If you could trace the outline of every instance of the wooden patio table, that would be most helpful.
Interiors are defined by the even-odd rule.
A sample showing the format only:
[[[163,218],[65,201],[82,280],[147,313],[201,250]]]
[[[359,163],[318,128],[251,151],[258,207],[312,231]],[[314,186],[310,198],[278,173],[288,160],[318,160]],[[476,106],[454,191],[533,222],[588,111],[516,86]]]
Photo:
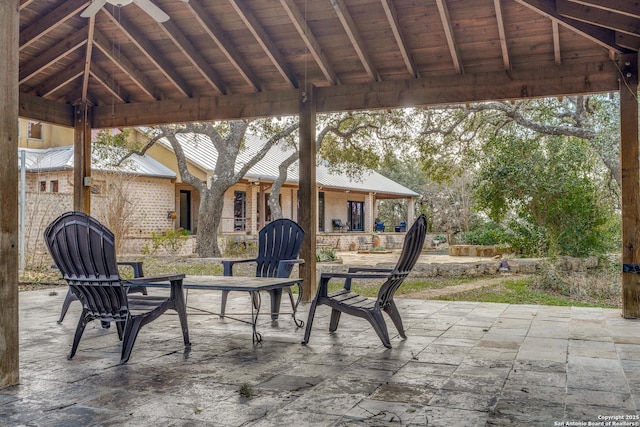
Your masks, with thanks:
[[[254,344],[260,343],[263,339],[256,327],[261,305],[260,291],[266,291],[276,289],[281,289],[288,286],[298,285],[298,296],[292,311],[292,317],[297,327],[302,327],[304,322],[296,318],[296,314],[297,308],[302,298],[302,278],[281,278],[259,277],[229,276],[194,276],[186,275],[182,282],[182,289],[188,290],[248,291],[251,297],[251,320]],[[146,283],[143,278],[126,280],[133,285],[162,288],[171,287],[166,283]],[[196,310],[209,314],[214,314],[245,322],[244,320],[229,316],[228,314],[223,315],[202,309],[196,307]],[[237,315],[248,314],[250,313],[232,313]],[[187,298],[184,299],[186,307]]]

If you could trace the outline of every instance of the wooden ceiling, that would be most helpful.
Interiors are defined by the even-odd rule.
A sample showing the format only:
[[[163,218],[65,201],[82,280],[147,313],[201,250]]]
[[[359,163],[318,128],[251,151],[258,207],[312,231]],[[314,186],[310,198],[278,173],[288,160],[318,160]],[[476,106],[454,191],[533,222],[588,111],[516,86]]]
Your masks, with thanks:
[[[464,102],[617,90],[618,54],[637,52],[640,45],[640,2],[635,0],[258,0],[153,0],[171,19],[159,24],[135,4],[119,7],[108,4],[92,18],[79,17],[91,0],[20,0],[20,50],[19,54],[20,116],[73,126],[73,106],[84,102],[92,106],[95,127],[119,126],[226,118],[296,114],[301,91],[309,84],[316,85],[318,112]]]

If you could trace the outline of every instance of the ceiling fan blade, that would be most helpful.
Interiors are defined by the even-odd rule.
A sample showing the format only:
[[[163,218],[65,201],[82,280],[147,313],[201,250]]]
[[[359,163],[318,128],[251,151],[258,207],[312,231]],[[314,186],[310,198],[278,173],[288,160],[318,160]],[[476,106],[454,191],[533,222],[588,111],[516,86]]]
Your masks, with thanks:
[[[134,0],[134,4],[135,3],[143,10],[158,22],[163,22],[168,21],[170,17],[157,6],[149,0]]]
[[[79,15],[84,18],[88,18],[93,16],[106,4],[106,0],[93,0],[93,1],[86,9],[85,7],[84,11]]]

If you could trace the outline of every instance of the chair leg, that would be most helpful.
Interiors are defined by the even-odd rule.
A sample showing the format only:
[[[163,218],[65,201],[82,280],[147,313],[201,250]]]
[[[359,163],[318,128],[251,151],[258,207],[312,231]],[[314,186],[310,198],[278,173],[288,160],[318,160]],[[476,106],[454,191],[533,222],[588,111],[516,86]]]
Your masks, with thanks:
[[[124,326],[125,326],[124,322],[115,322],[119,340],[121,341],[123,340],[124,330]]]
[[[402,338],[406,338],[406,335],[404,329],[402,320],[396,305],[392,299],[385,309],[385,311],[389,315],[395,326],[399,334]]]
[[[71,360],[74,356],[85,328],[88,323],[91,319],[86,319],[86,311],[83,310],[83,312],[79,319],[77,327],[75,332],[71,350],[66,359]]]
[[[313,322],[314,317],[317,305],[317,298],[314,298],[310,306],[305,331],[304,337],[302,342],[303,346],[307,344],[309,340]]]
[[[329,332],[334,332],[337,330],[339,323],[341,315],[341,314],[340,310],[332,309],[330,320],[330,323]]]
[[[271,299],[271,320],[277,320],[279,316],[280,304],[281,306],[282,289],[276,289],[268,291],[270,295]]]
[[[78,299],[77,298],[70,288],[69,288],[62,306],[61,313],[59,319],[56,323],[62,323],[67,312],[71,302],[72,302]]]
[[[120,364],[126,363],[129,359],[139,331],[142,325],[143,316],[132,316],[126,321],[123,339],[122,344],[122,350]]]
[[[223,290],[221,296],[221,302],[220,317],[224,317],[227,300],[228,295],[229,291]]]
[[[367,319],[371,324],[381,340],[383,344],[386,348],[392,348],[389,337],[387,327],[382,314],[381,310],[372,310],[368,311],[368,315]]]

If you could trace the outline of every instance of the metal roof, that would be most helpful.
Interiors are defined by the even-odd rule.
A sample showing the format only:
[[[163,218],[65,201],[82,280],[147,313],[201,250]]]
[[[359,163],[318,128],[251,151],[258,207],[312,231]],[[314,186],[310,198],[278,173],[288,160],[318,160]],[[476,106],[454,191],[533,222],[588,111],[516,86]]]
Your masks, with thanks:
[[[412,197],[419,196],[419,194],[388,178],[372,170],[365,171],[359,179],[352,179],[347,174],[331,172],[325,163],[321,161],[316,165],[317,185],[327,188],[353,191],[383,193],[388,195]],[[202,169],[212,173],[218,154],[213,145],[206,136],[194,134],[178,134],[177,136],[187,158]],[[263,159],[251,168],[244,178],[250,180],[272,182],[279,176],[278,168],[283,159],[289,156],[294,150],[290,147],[276,145],[270,149]],[[245,140],[245,149],[241,151],[236,164],[236,172],[267,142],[258,136],[247,134]],[[297,184],[299,180],[297,161],[288,169],[288,177],[286,182],[290,184]],[[171,150],[171,145],[166,139],[158,140],[162,145]]]
[[[159,162],[147,155],[141,156],[134,154],[119,166],[115,166],[97,156],[95,150],[92,154],[92,169],[99,171],[115,171],[142,176],[175,179],[176,173]],[[62,170],[72,170],[74,165],[74,150],[73,146],[64,146],[45,149],[39,149],[21,148],[18,150],[26,152],[26,172],[40,172]]]

